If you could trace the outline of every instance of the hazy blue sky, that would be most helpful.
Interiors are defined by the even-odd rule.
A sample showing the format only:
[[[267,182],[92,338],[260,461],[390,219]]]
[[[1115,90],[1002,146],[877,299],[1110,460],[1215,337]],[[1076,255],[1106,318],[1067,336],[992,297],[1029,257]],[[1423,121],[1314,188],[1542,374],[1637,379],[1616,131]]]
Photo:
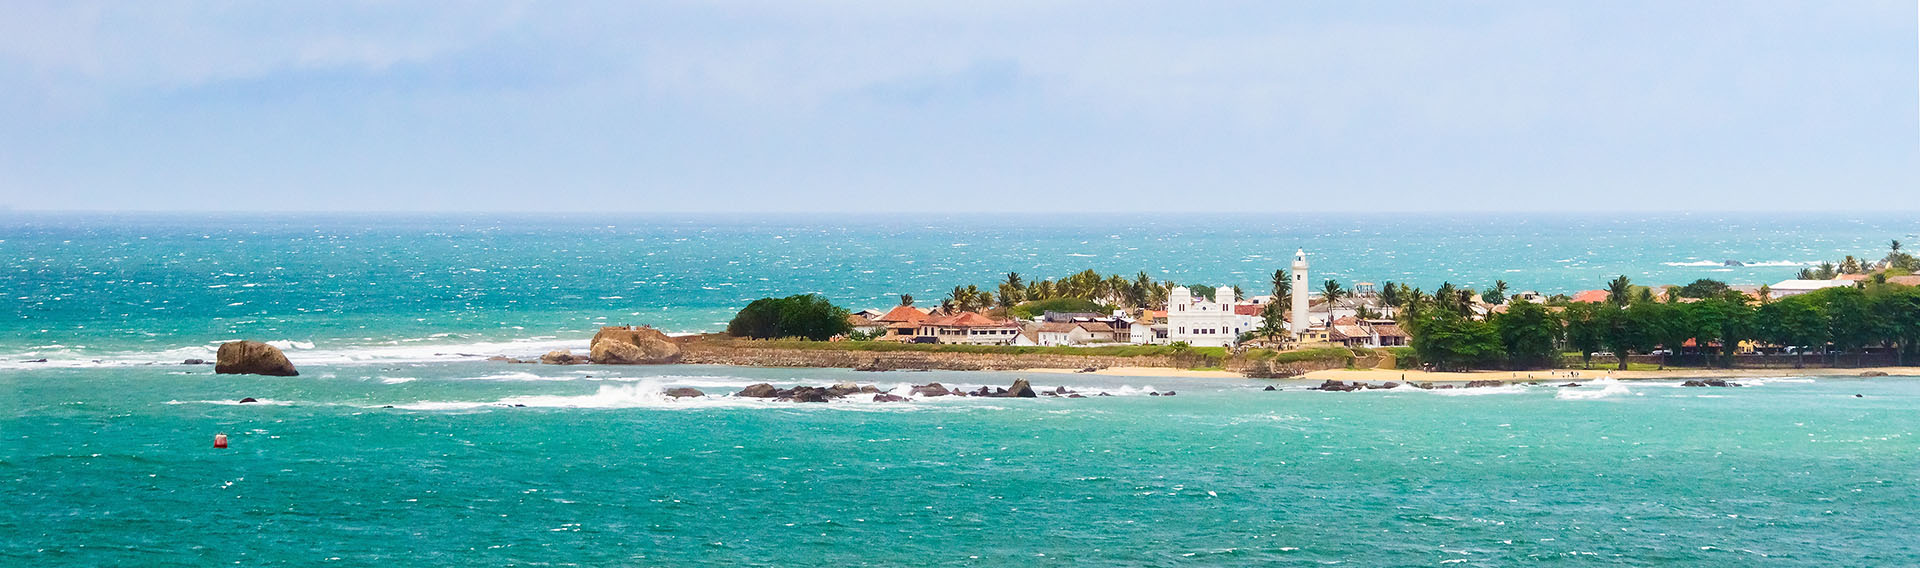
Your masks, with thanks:
[[[1920,209],[1920,130],[1915,2],[1122,2],[668,2],[48,2],[7,0],[0,10],[0,206],[18,209],[231,210],[754,211],[1177,211],[1659,209]]]

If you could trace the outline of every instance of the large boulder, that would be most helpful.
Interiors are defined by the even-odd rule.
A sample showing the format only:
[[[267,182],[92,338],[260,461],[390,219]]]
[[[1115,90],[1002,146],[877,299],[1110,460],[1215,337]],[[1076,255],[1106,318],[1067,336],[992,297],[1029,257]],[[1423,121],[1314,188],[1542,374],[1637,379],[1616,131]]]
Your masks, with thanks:
[[[912,396],[925,396],[929,397],[946,396],[954,393],[939,383],[934,382],[926,385],[914,386],[911,390]]]
[[[632,337],[608,337],[596,336],[590,347],[591,361],[600,364],[668,364],[678,362],[682,355],[679,346],[661,337],[657,338],[648,336]],[[608,335],[604,329],[601,335]]]
[[[584,359],[576,356],[569,350],[562,349],[562,350],[551,351],[540,358],[540,362],[544,364],[561,365],[566,365],[579,364],[588,362]]]
[[[298,376],[297,370],[279,349],[261,342],[249,341],[235,341],[223,344],[218,348],[215,372],[219,374],[251,374],[275,376]]]
[[[759,383],[744,388],[733,396],[739,397],[762,398],[773,398],[779,395],[779,389],[767,383]]]
[[[999,394],[999,396],[1029,398],[1035,398],[1037,395],[1026,379],[1022,378],[1017,378],[1005,394]]]
[[[664,391],[665,396],[676,398],[701,397],[704,396],[704,392],[694,388],[688,387],[682,387],[678,388],[674,388]]]

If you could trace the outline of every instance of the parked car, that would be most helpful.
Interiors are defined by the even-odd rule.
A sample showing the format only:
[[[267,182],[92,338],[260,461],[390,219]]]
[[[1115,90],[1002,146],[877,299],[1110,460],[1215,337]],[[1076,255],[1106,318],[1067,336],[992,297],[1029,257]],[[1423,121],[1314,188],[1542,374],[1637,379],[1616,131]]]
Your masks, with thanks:
[[[1668,349],[1659,349],[1651,352],[1650,355],[1661,356],[1669,356],[1674,355],[1672,351]]]
[[[1598,351],[1590,354],[1590,356],[1595,358],[1614,357],[1613,353],[1609,351]]]

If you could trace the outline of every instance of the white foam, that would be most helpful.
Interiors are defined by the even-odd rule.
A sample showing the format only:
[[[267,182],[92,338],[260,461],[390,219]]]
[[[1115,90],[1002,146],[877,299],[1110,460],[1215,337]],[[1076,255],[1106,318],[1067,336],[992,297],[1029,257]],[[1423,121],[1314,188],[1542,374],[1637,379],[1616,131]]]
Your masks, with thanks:
[[[1637,395],[1624,384],[1611,380],[1597,380],[1590,384],[1603,387],[1597,390],[1592,390],[1587,387],[1570,387],[1560,388],[1556,394],[1556,399],[1569,400],[1590,400],[1621,396]]]
[[[1444,396],[1471,396],[1517,394],[1527,392],[1528,388],[1517,384],[1509,384],[1496,387],[1480,387],[1470,388],[1458,387],[1451,389],[1432,389],[1426,391],[1434,394]]]
[[[437,362],[475,360],[494,355],[504,355],[528,357],[554,350],[566,349],[578,352],[588,349],[589,339],[557,339],[550,336],[518,340],[462,343],[434,343],[408,339],[369,344],[325,345],[314,341],[274,340],[264,342],[284,350],[295,365],[341,365]],[[118,367],[144,365],[177,365],[187,359],[215,360],[220,341],[206,344],[168,348],[156,351],[112,352],[93,352],[80,347],[52,345],[0,356],[0,370],[24,370],[54,368]],[[25,363],[36,359],[48,359],[46,363]]]
[[[417,378],[409,377],[382,377],[381,382],[385,384],[401,384],[411,382],[418,380]]]

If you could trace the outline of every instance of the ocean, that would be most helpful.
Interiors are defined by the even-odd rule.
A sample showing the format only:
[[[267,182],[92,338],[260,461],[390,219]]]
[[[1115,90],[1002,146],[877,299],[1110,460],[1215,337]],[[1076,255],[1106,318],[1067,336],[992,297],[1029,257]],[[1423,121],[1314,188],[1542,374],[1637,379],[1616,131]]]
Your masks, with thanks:
[[[1311,279],[1481,286],[1505,279],[1515,291],[1578,292],[1625,273],[1638,283],[1774,283],[1810,264],[1848,254],[1877,258],[1891,239],[1912,240],[1920,220],[1876,215],[1477,216],[1355,215],[666,216],[116,215],[11,213],[0,220],[0,286],[11,307],[0,326],[0,509],[0,563],[15,565],[404,564],[667,565],[1509,565],[1872,566],[1920,564],[1916,379],[1749,379],[1747,388],[1683,388],[1673,381],[1327,393],[1284,381],[963,372],[869,373],[829,369],[506,365],[480,359],[581,347],[601,324],[650,324],[676,333],[720,330],[733,310],[756,297],[814,292],[851,308],[890,307],[901,293],[934,303],[956,284],[991,285],[1007,272],[1051,278],[1086,269],[1259,291],[1297,247],[1310,252]],[[688,385],[718,396],[753,383],[824,385],[849,380],[902,392],[907,384],[1005,385],[1020,377],[1097,396],[798,405],[715,397],[668,399],[661,389]],[[302,370],[301,377],[218,376],[181,360],[210,357],[217,342],[246,338],[277,343]],[[228,434],[231,448],[212,449],[214,433]]]

